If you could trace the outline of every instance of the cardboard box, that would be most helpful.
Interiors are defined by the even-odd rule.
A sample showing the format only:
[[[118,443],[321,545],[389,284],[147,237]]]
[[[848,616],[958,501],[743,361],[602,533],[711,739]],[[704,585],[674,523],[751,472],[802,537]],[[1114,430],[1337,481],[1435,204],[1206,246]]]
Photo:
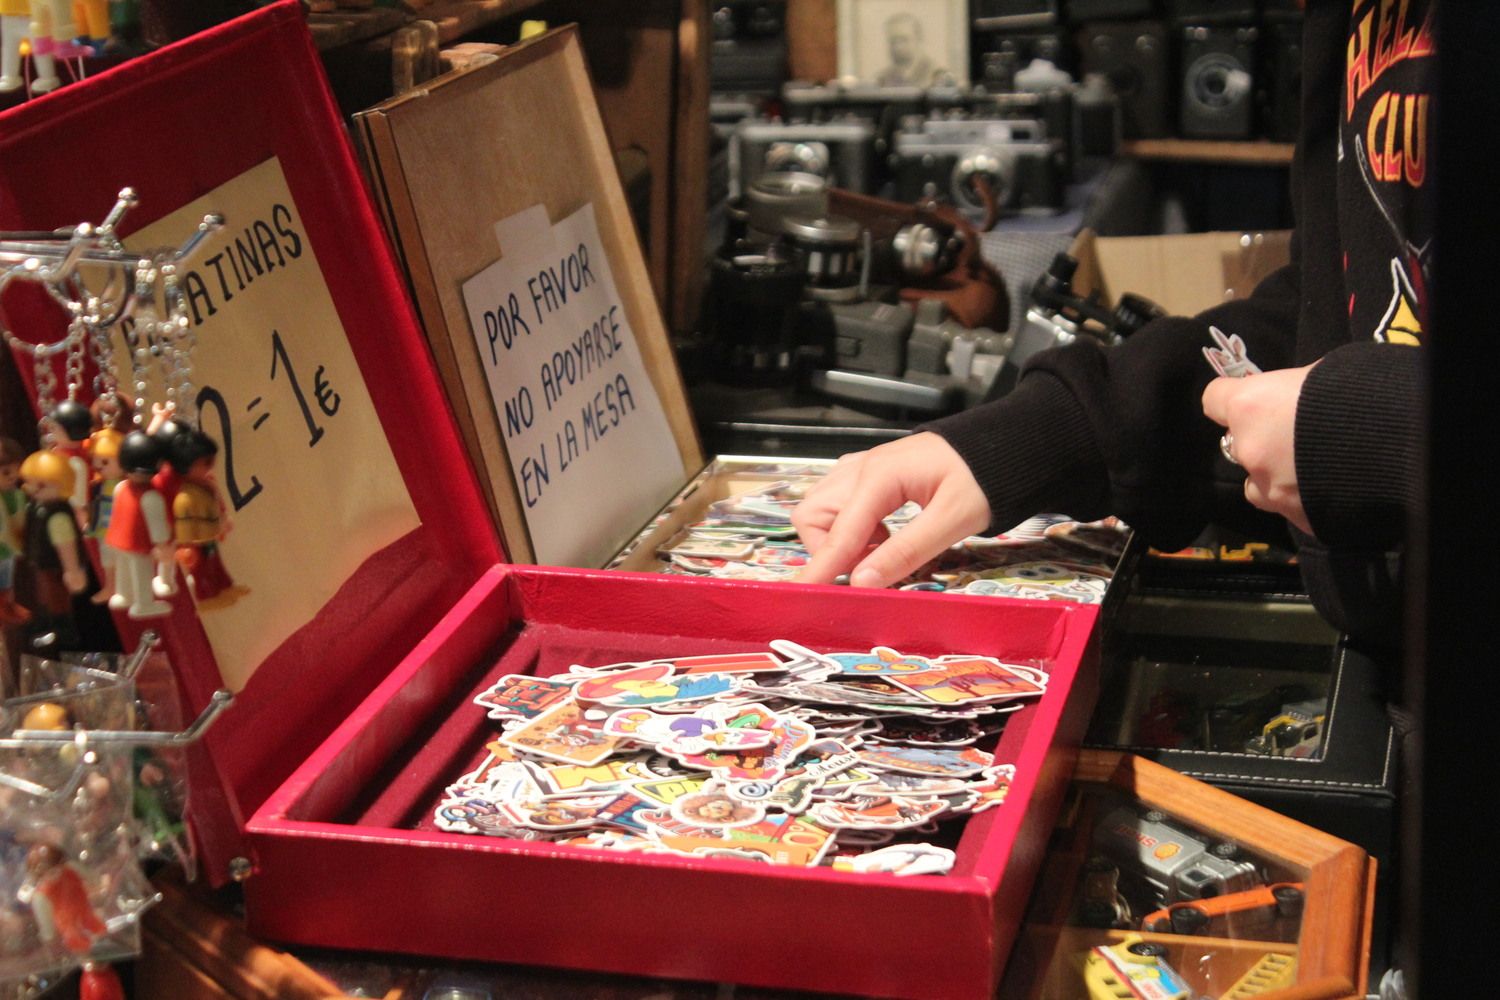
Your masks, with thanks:
[[[286,1],[18,109],[0,122],[0,226],[47,230],[104,212],[127,182],[143,199],[121,234],[153,244],[179,242],[183,224],[213,204],[228,215],[225,240],[193,261],[190,302],[199,335],[198,407],[225,445],[221,478],[238,520],[226,560],[251,589],[229,607],[195,607],[184,592],[159,626],[193,708],[226,681],[237,689],[236,703],[193,754],[193,806],[204,868],[210,879],[244,878],[250,929],[289,941],[805,988],[931,997],[988,995],[1003,966],[1094,696],[1096,609],[1088,606],[700,580],[507,564],[493,522],[295,3]],[[786,636],[823,650],[886,644],[919,653],[960,651],[1040,661],[1050,674],[1048,692],[1009,721],[996,753],[1018,768],[1006,802],[965,825],[953,875],[903,877],[761,867],[747,862],[617,854],[412,829],[480,735],[482,712],[456,712],[478,685],[502,672],[554,673],[571,663],[741,648]],[[566,30],[513,48],[505,59],[584,80],[575,38]],[[588,117],[587,91],[550,94],[551,106]],[[734,920],[714,920],[682,902],[732,900]],[[597,194],[608,215],[624,209],[613,177]],[[649,304],[648,285],[627,273],[620,286]],[[629,243],[629,221],[621,214],[604,238]],[[38,312],[26,329],[40,338],[49,320]],[[609,177],[607,158],[587,170]],[[748,928],[766,947],[745,947]]]
[[[1080,295],[1096,290],[1111,306],[1123,293],[1134,293],[1155,302],[1174,315],[1190,316],[1228,300],[1247,296],[1259,281],[1289,261],[1291,232],[1283,231],[1252,233],[1219,232],[1157,236],[1101,237],[1086,229],[1077,236],[1069,252],[1080,262],[1073,282]]]

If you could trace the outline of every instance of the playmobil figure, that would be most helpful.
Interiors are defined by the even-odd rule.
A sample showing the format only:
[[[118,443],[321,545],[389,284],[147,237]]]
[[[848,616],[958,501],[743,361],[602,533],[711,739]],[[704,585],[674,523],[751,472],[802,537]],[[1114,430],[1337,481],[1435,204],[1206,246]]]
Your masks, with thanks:
[[[84,57],[92,54],[92,49],[75,41],[79,31],[73,19],[72,0],[31,0],[31,14],[30,35],[33,54],[52,57],[54,64],[51,76],[43,76],[40,67],[32,88],[36,93],[54,90],[61,82],[55,71],[55,61]]]
[[[195,597],[200,600],[211,598],[232,587],[233,582],[222,562],[219,545],[232,526],[213,474],[218,444],[200,430],[188,428],[181,431],[172,440],[169,462],[180,477],[180,487],[172,505],[177,562],[185,574]]]
[[[108,929],[91,904],[86,887],[77,870],[67,862],[58,848],[49,844],[37,844],[28,851],[26,862],[28,880],[21,890],[22,902],[29,902],[35,916],[39,937],[45,944],[58,943],[73,955],[85,955],[90,952],[96,939],[105,935]]]
[[[77,40],[97,53],[111,35],[110,14],[109,10],[110,0],[72,0],[72,11],[74,20],[78,27]]]
[[[88,531],[89,488],[91,473],[88,455],[88,442],[93,429],[93,416],[88,407],[70,399],[57,405],[48,415],[45,430],[46,442],[53,450],[67,459],[74,475],[74,485],[68,498],[81,530]]]
[[[21,73],[21,45],[29,30],[29,0],[0,0],[0,93],[9,93],[20,89],[23,84]]]
[[[20,469],[24,490],[29,499],[25,517],[24,552],[32,568],[36,594],[31,627],[40,634],[49,630],[63,637],[75,635],[71,612],[71,597],[87,589],[88,577],[84,561],[82,539],[68,497],[74,492],[73,472],[67,458],[51,450],[33,452],[23,462]]]
[[[173,404],[153,404],[153,415],[146,432],[156,443],[161,459],[157,473],[153,476],[152,484],[163,496],[170,512],[181,484],[180,471],[171,460],[174,450],[174,442],[180,435],[192,429],[187,423],[175,419]]]
[[[160,617],[170,613],[171,605],[160,599],[175,591],[175,582],[156,571],[158,564],[172,565],[171,533],[166,502],[151,482],[161,462],[158,443],[143,432],[134,431],[124,437],[118,450],[118,462],[125,478],[115,488],[109,526],[104,543],[114,549],[115,592],[108,602],[111,609],[126,611],[130,618]]]
[[[7,437],[0,437],[0,625],[25,624],[31,617],[30,612],[15,601],[14,595],[15,571],[23,545],[24,517],[26,498],[20,487],[20,466],[25,453],[19,443]]]
[[[89,406],[94,431],[109,429],[117,431],[122,435],[134,429],[134,407],[123,397],[114,396],[106,400],[103,396],[96,399]]]
[[[89,535],[99,543],[100,559],[102,570],[101,589],[93,596],[92,601],[99,604],[107,602],[115,589],[115,550],[103,542],[111,520],[114,491],[123,478],[119,460],[119,451],[124,435],[117,430],[106,428],[96,431],[90,438],[89,452],[95,480],[95,486],[90,506]]]

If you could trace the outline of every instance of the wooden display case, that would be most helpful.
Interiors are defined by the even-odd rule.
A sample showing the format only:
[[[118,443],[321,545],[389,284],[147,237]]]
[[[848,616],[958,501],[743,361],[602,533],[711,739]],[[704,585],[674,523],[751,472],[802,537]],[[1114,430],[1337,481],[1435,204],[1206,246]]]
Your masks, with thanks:
[[[1070,796],[1038,880],[1022,935],[1016,946],[1000,995],[1035,1000],[1065,1000],[1088,995],[1082,981],[1082,956],[1095,947],[1139,939],[1166,948],[1165,960],[1185,979],[1194,997],[1256,996],[1286,1000],[1324,1000],[1364,996],[1370,952],[1375,864],[1362,849],[1139,757],[1087,749],[1081,753]],[[1131,802],[1148,818],[1161,814],[1188,835],[1235,846],[1271,879],[1294,880],[1302,886],[1300,921],[1294,924],[1241,926],[1236,936],[1193,934],[1156,933],[1139,930],[1140,914],[1135,914],[1134,927],[1079,927],[1085,865],[1098,853],[1103,819],[1116,816],[1121,802]],[[1284,968],[1286,956],[1296,959],[1292,985],[1253,993],[1229,992],[1258,963]],[[1160,857],[1171,857],[1178,845],[1160,844],[1143,832],[1139,842]]]

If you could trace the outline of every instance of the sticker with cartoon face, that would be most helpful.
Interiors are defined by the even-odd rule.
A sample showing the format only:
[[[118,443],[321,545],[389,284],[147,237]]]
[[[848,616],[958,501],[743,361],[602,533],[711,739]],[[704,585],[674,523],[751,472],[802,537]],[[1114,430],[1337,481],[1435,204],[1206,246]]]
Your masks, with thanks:
[[[856,676],[890,676],[915,673],[932,669],[932,663],[927,658],[915,655],[904,655],[889,647],[877,646],[868,653],[840,653],[828,654],[828,658],[838,664],[842,674]]]
[[[847,799],[816,803],[808,811],[807,816],[822,826],[834,829],[854,828],[859,829],[908,829],[919,826],[943,814],[947,807],[943,801],[911,798],[903,796],[863,795],[856,794]]]
[[[601,821],[601,813],[620,797],[614,794],[519,801],[509,805],[510,810],[521,824],[530,828],[549,831],[562,830],[587,829]]]
[[[626,709],[615,712],[603,721],[603,730],[610,735],[657,747],[659,752],[677,758],[717,751],[745,750],[767,747],[774,739],[772,730],[781,718],[762,705],[754,704],[736,706],[723,703],[713,703],[702,707],[691,714],[667,715],[644,709]]]
[[[511,749],[566,763],[593,766],[607,759],[619,745],[619,739],[608,735],[584,718],[582,711],[576,703],[568,702],[554,708],[501,737],[500,742]]]
[[[669,807],[672,816],[685,824],[709,828],[731,828],[748,826],[762,821],[765,817],[765,809],[762,805],[740,801],[729,794],[723,782],[708,781],[698,791],[676,798]]]
[[[786,776],[799,754],[816,739],[816,730],[806,724],[790,718],[782,718],[772,727],[773,740],[764,748],[745,750],[712,750],[699,754],[686,754],[676,757],[685,767],[708,771],[715,777],[724,781],[764,780],[774,781]],[[664,746],[662,752],[671,755]]]

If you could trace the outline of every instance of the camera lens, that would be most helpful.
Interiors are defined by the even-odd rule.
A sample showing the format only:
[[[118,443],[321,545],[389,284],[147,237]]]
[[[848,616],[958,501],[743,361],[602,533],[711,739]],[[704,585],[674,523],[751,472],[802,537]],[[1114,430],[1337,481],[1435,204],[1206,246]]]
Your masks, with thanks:
[[[765,154],[764,167],[769,172],[799,172],[827,178],[831,164],[831,158],[828,147],[825,143],[815,141],[773,142]]]
[[[1210,53],[1199,58],[1188,70],[1189,92],[1193,100],[1204,108],[1223,109],[1236,104],[1248,95],[1251,83],[1250,75],[1236,60],[1222,53]]]
[[[709,291],[711,328],[718,342],[724,379],[745,384],[769,384],[785,382],[795,369],[797,349],[796,321],[806,275],[800,257],[776,245],[756,246],[742,244],[721,250],[711,259]]]
[[[968,210],[982,212],[987,210],[991,198],[997,206],[1005,206],[1011,202],[1014,173],[1014,155],[991,147],[983,147],[966,152],[955,164],[950,182],[950,196],[955,205]],[[980,181],[988,190],[981,190]]]
[[[807,278],[807,293],[811,298],[832,302],[851,302],[860,299],[860,243],[863,230],[854,220],[840,216],[804,217],[788,217],[783,223],[783,232],[802,257]]]
[[[782,234],[784,221],[793,216],[820,216],[826,213],[828,200],[827,183],[823,178],[812,174],[796,172],[776,172],[759,176],[750,185],[746,193],[746,207],[752,240],[759,234],[767,243]]]

